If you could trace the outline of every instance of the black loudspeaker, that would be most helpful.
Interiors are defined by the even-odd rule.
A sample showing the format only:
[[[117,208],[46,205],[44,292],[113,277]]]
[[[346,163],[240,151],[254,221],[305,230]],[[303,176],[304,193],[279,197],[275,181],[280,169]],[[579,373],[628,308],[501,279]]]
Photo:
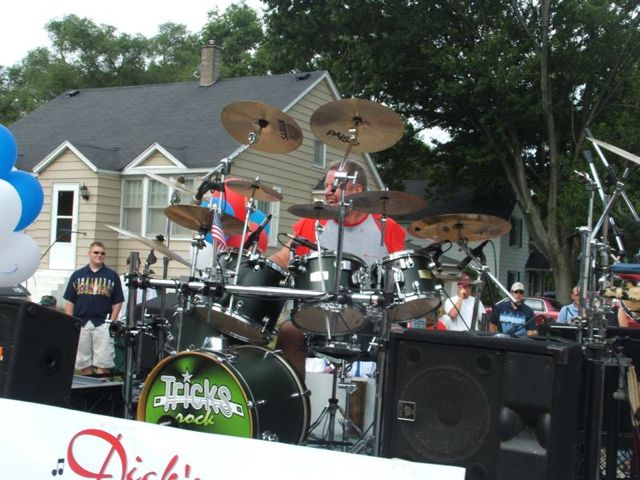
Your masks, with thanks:
[[[514,338],[468,332],[444,332],[419,330],[391,334],[383,400],[382,455],[420,462],[465,466],[467,480],[571,479],[575,472],[579,419],[578,409],[582,355],[580,345],[566,340],[540,340],[528,338]]]
[[[1,298],[0,306],[0,397],[42,403],[57,406],[68,406],[80,331],[80,320],[50,308],[26,301]]]
[[[118,418],[124,418],[124,391],[123,382],[112,381],[105,378],[96,378],[76,375],[74,376],[71,388],[69,408],[74,410],[110,416]]]

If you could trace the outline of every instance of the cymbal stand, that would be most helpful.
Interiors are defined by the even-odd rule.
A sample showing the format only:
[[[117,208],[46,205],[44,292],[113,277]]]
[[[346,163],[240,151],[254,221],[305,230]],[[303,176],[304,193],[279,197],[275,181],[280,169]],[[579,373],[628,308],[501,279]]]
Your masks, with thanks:
[[[134,415],[132,402],[133,382],[135,374],[134,370],[133,345],[127,337],[125,362],[124,395],[124,419],[134,419]],[[136,310],[135,305],[137,297],[137,286],[135,282],[130,282],[129,287],[128,309],[126,327],[127,332],[132,331],[136,325],[135,312]],[[130,252],[129,278],[133,278],[136,276],[139,257],[138,252]]]
[[[170,248],[171,233],[171,229],[172,223],[171,219],[167,217],[165,225],[165,235],[167,248]],[[164,318],[166,306],[166,290],[162,289],[160,292],[160,314],[162,318]],[[168,274],[169,258],[165,255],[163,258],[163,271],[162,278],[167,280]],[[169,202],[171,206],[175,204],[180,203],[181,199],[177,190],[173,190],[171,198]]]
[[[358,387],[346,378],[345,359],[340,359],[340,366],[333,369],[332,376],[332,392],[327,404],[314,423],[309,426],[309,439],[313,438],[313,431],[323,425],[323,435],[318,441],[319,444],[332,448],[336,446],[341,447],[341,451],[347,451],[346,447],[352,445],[348,438],[352,429],[355,432],[359,440],[362,439],[363,433],[352,421],[349,416],[351,394]],[[340,414],[341,418],[340,422],[342,426],[342,441],[339,442],[335,441],[335,424],[337,414]],[[345,408],[340,408],[337,396],[337,387],[345,389]],[[338,371],[340,378],[340,384],[338,384]]]

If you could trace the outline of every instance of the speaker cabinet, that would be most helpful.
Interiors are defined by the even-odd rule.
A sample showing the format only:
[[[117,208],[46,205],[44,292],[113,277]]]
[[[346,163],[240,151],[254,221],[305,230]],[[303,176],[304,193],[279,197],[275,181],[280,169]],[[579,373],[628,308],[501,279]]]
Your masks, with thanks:
[[[71,386],[80,331],[80,320],[55,310],[22,300],[0,299],[0,397],[41,403],[58,406],[68,405]]]
[[[466,480],[569,479],[574,474],[578,432],[578,407],[582,356],[579,344],[564,340],[552,341],[527,338],[514,338],[468,332],[445,332],[417,330],[391,334],[383,400],[383,420],[381,450],[383,456],[404,458],[412,461],[454,465],[467,467]]]

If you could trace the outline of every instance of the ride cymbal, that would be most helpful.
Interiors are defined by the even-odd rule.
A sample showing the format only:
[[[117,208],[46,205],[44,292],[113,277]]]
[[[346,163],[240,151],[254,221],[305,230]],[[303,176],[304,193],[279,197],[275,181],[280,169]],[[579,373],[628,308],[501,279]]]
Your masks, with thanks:
[[[407,227],[407,231],[412,235],[419,238],[428,238],[436,241],[447,240],[454,242],[461,238],[464,238],[469,241],[480,241],[499,237],[508,232],[511,228],[509,221],[494,216],[482,214],[445,214],[414,221]]]
[[[190,230],[199,230],[201,229],[210,230],[212,222],[213,214],[208,208],[191,205],[173,205],[165,208],[164,212],[167,217],[177,224]],[[243,222],[237,218],[227,215],[221,216],[222,228],[226,235],[234,235],[241,234],[244,226]]]
[[[639,157],[620,148],[612,145],[606,142],[598,140],[594,138],[587,137],[591,142],[604,148],[618,155],[639,165],[640,165],[640,157]]]
[[[187,185],[176,180],[171,179],[149,172],[145,172],[146,175],[155,180],[179,192],[188,194],[191,196],[195,196],[196,192],[187,187]]]
[[[252,197],[257,200],[268,202],[282,201],[283,197],[280,193],[273,189],[262,184],[258,181],[228,180],[224,184],[232,190],[246,197]]]
[[[366,191],[347,196],[346,199],[352,202],[352,209],[359,212],[385,214],[390,215],[405,215],[419,211],[427,206],[426,200],[408,192],[396,191]]]
[[[146,238],[129,231],[110,225],[104,224],[109,228],[124,236],[138,241],[159,253],[190,268],[191,264],[186,260],[176,253],[167,248],[165,244],[159,240]]]
[[[310,120],[311,129],[318,139],[328,145],[346,151],[351,146],[351,152],[356,153],[375,152],[389,148],[399,141],[404,132],[404,125],[400,116],[387,107],[371,101],[356,98],[335,101],[322,106],[313,113]],[[351,144],[350,136],[350,129],[357,129],[355,143]]]
[[[286,153],[298,148],[302,142],[303,136],[301,129],[293,118],[274,107],[263,103],[252,101],[239,101],[226,105],[221,114],[222,124],[232,137],[241,143],[250,145],[257,150],[269,153]],[[257,135],[257,139],[254,143],[250,137]]]
[[[307,204],[295,205],[288,208],[288,211],[292,214],[298,217],[316,219],[339,219],[339,206],[327,205],[320,202],[316,202],[313,204]]]

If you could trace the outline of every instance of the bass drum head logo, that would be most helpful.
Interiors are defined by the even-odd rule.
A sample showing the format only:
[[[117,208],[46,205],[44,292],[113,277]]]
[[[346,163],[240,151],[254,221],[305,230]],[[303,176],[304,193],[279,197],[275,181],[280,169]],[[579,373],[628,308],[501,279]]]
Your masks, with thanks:
[[[150,423],[168,425],[195,431],[252,438],[254,434],[254,419],[246,393],[248,389],[241,384],[240,376],[236,374],[232,366],[213,353],[184,352],[161,361],[152,371],[145,382],[138,406],[137,419]]]

